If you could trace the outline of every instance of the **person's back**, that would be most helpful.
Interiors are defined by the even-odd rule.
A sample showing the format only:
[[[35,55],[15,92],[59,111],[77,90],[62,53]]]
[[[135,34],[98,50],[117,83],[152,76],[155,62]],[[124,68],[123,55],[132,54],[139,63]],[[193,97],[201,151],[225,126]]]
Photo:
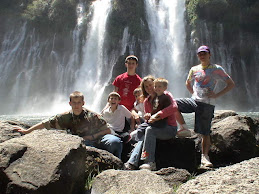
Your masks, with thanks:
[[[121,97],[121,101],[120,104],[125,106],[130,112],[133,107],[135,100],[135,98],[133,94],[134,89],[135,89],[139,86],[142,79],[136,74],[136,69],[138,65],[138,58],[132,54],[125,59],[125,65],[127,68],[127,72],[123,73],[116,77],[113,83],[113,84],[115,87],[114,91],[119,93]]]

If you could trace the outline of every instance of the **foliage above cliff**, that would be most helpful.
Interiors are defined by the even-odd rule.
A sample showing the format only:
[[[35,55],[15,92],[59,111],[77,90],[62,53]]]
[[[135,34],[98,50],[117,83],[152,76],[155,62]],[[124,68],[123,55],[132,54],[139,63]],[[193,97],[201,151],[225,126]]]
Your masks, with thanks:
[[[15,15],[22,17],[29,21],[34,25],[41,28],[50,28],[53,30],[58,32],[73,29],[76,23],[76,6],[79,0],[1,0],[1,6],[0,10],[6,14]],[[88,0],[84,1],[88,3]]]
[[[259,2],[256,0],[187,0],[186,3],[187,13],[188,19],[191,24],[195,26],[198,20],[206,20],[209,22],[218,23],[223,23],[225,27],[237,29],[243,29],[244,31],[259,32]]]
[[[118,40],[122,38],[123,32],[127,26],[129,30],[129,34],[136,37],[137,39],[142,36],[142,39],[148,39],[148,28],[146,20],[145,11],[144,1],[142,0],[132,0],[128,1],[114,0],[112,10],[108,20],[107,29],[109,33],[108,33],[114,41],[115,46],[116,45]]]

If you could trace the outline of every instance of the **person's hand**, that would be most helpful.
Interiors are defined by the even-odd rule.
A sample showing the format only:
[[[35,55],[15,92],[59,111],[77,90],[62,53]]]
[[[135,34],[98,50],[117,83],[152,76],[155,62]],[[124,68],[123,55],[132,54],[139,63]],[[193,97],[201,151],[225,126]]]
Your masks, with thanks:
[[[209,91],[208,97],[211,98],[217,98],[219,96],[217,94],[212,91],[210,93]]]
[[[151,114],[150,113],[146,113],[144,116],[145,120],[149,120],[151,116]]]
[[[23,134],[27,134],[31,132],[32,131],[30,131],[27,129],[25,129],[19,126],[15,126],[14,125],[13,130],[19,132]]]
[[[154,123],[156,121],[160,120],[160,118],[158,114],[153,114],[155,115],[152,115],[148,121],[148,123]]]

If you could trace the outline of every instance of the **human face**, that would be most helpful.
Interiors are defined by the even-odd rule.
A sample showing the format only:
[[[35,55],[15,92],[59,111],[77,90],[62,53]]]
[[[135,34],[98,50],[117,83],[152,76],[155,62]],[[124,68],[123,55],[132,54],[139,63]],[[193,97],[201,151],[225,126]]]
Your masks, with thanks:
[[[137,60],[131,59],[130,58],[127,62],[126,64],[125,62],[125,66],[126,66],[128,71],[135,71],[138,65],[136,61]]]
[[[148,81],[147,79],[144,83],[144,88],[146,92],[150,95],[156,94],[155,93],[154,88],[154,84],[153,80],[148,79]]]
[[[203,62],[209,62],[210,60],[210,53],[203,51],[201,53],[200,51],[197,55],[200,61]]]
[[[143,96],[141,92],[136,92],[134,95],[137,102],[140,103],[143,101]]]
[[[154,85],[154,90],[158,96],[161,96],[167,88],[168,87],[165,87],[162,83],[156,82]]]
[[[108,100],[108,102],[110,106],[115,108],[116,107],[117,107],[120,102],[120,99],[116,96],[110,96]]]
[[[72,108],[73,113],[76,115],[78,115],[82,112],[84,103],[83,99],[80,97],[73,97],[69,103]]]

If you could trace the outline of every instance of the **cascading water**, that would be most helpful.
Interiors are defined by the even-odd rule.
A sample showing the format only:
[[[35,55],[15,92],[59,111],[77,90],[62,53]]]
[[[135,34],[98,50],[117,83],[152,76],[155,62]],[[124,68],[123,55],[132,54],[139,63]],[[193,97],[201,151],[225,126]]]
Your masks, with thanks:
[[[109,13],[111,9],[111,0],[100,0],[92,3],[92,10],[93,14],[92,18],[87,35],[85,43],[83,47],[83,53],[82,66],[78,69],[76,73],[77,77],[74,89],[81,91],[85,94],[86,98],[86,105],[94,110],[97,110],[101,107],[98,107],[101,98],[106,85],[111,77],[111,68],[107,65],[108,61],[108,57],[106,55],[105,49],[103,45],[104,44],[106,23]]]
[[[169,90],[176,96],[180,97],[184,96],[185,87],[184,85],[186,76],[183,76],[184,72],[184,68],[185,60],[184,56],[185,52],[185,22],[184,17],[185,5],[185,1],[181,0],[176,0],[172,1],[164,0],[156,1],[158,0],[145,0],[146,7],[147,19],[151,35],[151,48],[150,53],[151,65],[150,63],[151,74],[157,77],[163,77],[169,80]]]

